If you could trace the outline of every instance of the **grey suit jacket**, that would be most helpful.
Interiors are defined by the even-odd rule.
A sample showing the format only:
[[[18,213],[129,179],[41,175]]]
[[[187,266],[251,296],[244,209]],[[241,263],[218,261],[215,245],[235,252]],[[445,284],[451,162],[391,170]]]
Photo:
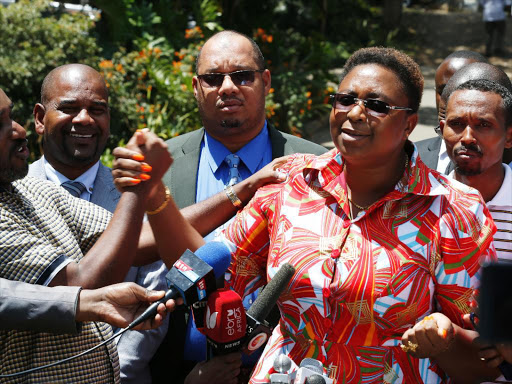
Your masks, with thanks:
[[[168,148],[174,159],[172,166],[163,177],[163,181],[170,189],[176,203],[180,209],[192,205],[196,203],[196,191],[198,167],[201,143],[205,132],[204,128],[174,138],[167,141]],[[297,137],[292,135],[280,132],[269,124],[266,125],[269,127],[269,134],[272,145],[272,159],[296,153],[310,153],[318,155],[324,153],[328,150],[322,146]]]
[[[27,330],[37,332],[48,332],[62,334],[66,333],[77,334],[78,330],[75,320],[76,307],[78,300],[79,287],[48,287],[0,278],[0,329],[7,330]]]
[[[423,140],[416,142],[415,144],[419,152],[420,157],[424,164],[428,167],[432,169],[436,170],[439,158],[440,147],[443,140],[438,136],[435,137]]]
[[[100,162],[99,168],[97,174],[94,185],[94,189],[90,201],[91,202],[104,208],[113,213],[119,201],[121,194],[115,187],[110,169]],[[46,180],[47,178],[42,159],[39,159],[30,165],[28,175],[34,177]]]

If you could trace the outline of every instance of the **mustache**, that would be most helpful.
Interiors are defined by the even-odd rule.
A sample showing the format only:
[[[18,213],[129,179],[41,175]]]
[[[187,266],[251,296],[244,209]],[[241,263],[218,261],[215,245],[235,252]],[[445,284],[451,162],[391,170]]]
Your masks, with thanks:
[[[216,107],[220,107],[219,108],[223,107],[225,102],[230,101],[237,101],[241,103],[244,101],[235,96],[227,96],[225,97],[221,97],[221,99],[217,100],[216,105]]]
[[[471,144],[467,145],[461,144],[459,147],[454,150],[454,154],[458,156],[460,152],[473,152],[479,155],[482,155],[483,153],[480,147],[476,144]]]

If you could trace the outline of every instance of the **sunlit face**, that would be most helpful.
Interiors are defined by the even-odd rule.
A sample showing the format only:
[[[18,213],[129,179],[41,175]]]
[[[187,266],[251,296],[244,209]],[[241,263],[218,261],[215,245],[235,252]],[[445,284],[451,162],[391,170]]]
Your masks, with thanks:
[[[4,92],[0,88],[0,146],[1,150],[0,161],[0,185],[6,189],[11,182],[24,177],[28,171],[28,165],[27,160],[29,156],[29,151],[27,147],[26,132],[17,122],[13,121],[11,115],[13,104]]]
[[[456,173],[467,176],[481,175],[494,166],[501,166],[503,150],[512,146],[512,127],[506,127],[506,117],[502,99],[499,94],[474,90],[459,90],[452,93],[448,101],[446,120],[441,121],[441,128],[449,157],[454,162]]]
[[[193,81],[194,93],[198,103],[199,110],[204,126],[208,133],[220,141],[249,141],[259,133],[264,124],[265,118],[265,98],[270,89],[271,80],[269,70],[255,73],[254,82],[248,85],[236,85],[229,76],[225,76],[222,85],[218,87],[205,87],[196,76]],[[228,73],[243,70],[258,70],[251,43],[242,36],[227,34],[215,37],[206,43],[202,50],[197,70],[198,75],[213,73]]]
[[[417,123],[417,114],[404,111],[392,110],[387,115],[380,117],[373,116],[368,113],[362,103],[357,103],[349,112],[341,112],[332,108],[330,118],[331,136],[335,145],[347,161],[374,163],[381,163],[389,159],[392,154],[402,150],[405,142]],[[396,106],[409,107],[408,100],[395,73],[385,67],[375,64],[358,65],[348,73],[339,85],[338,93],[350,94],[361,99],[376,99],[384,101],[391,105]]]
[[[91,68],[77,67],[73,66],[63,70],[57,75],[45,106],[38,104],[34,111],[36,123],[36,131],[43,136],[44,154],[48,161],[56,168],[62,165],[78,167],[91,166],[98,161],[105,148],[110,132],[109,128],[110,118],[108,103],[108,95],[103,78]]]

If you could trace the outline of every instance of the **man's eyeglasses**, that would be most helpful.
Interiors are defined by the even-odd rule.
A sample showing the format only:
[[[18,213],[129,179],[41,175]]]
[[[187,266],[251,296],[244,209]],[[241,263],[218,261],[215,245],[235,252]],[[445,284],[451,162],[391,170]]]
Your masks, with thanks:
[[[197,75],[197,77],[200,81],[202,87],[215,88],[221,87],[224,81],[225,76],[229,76],[232,82],[237,86],[248,86],[252,85],[255,79],[255,72],[261,73],[265,70],[241,70],[237,71],[228,73],[212,73]]]
[[[340,93],[332,94],[330,96],[333,108],[339,111],[344,112],[349,112],[354,106],[360,102],[362,102],[368,114],[377,117],[383,117],[389,114],[390,110],[398,110],[413,111],[411,108],[407,107],[392,106],[385,102],[380,100],[374,99],[359,99],[352,95],[348,94]]]

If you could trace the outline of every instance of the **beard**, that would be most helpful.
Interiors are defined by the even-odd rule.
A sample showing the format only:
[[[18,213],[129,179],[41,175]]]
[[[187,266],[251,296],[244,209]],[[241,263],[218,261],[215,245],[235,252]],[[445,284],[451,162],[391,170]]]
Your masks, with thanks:
[[[237,128],[241,126],[241,121],[237,120],[222,120],[221,123],[221,127],[226,128]]]
[[[482,173],[482,168],[480,163],[472,164],[467,162],[463,160],[458,157],[459,153],[463,151],[466,152],[473,152],[481,157],[483,154],[481,148],[475,144],[471,144],[467,146],[462,145],[454,150],[455,160],[455,171],[459,174],[465,176],[474,176],[478,175]]]
[[[28,171],[28,163],[24,163],[26,164],[22,167],[18,168],[0,169],[0,177],[1,183],[5,184],[14,182],[15,181],[23,178],[27,175]]]

